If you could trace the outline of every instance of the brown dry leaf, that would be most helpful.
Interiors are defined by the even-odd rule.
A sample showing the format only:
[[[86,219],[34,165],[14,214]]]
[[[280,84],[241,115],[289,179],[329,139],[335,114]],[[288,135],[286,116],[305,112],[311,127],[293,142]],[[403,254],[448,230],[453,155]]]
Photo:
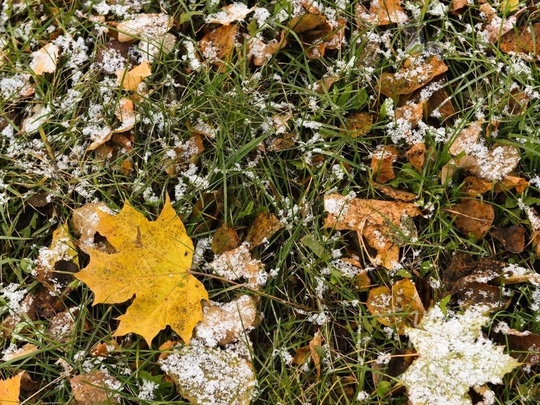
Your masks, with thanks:
[[[136,121],[136,115],[134,109],[133,101],[127,98],[121,98],[119,101],[115,111],[115,115],[117,119],[121,122],[121,126],[113,130],[112,133],[121,133],[133,129]]]
[[[75,400],[80,405],[113,404],[118,404],[120,403],[115,395],[115,391],[121,387],[121,383],[107,372],[96,370],[94,370],[88,373],[84,373],[73,377],[69,380]]]
[[[523,252],[525,243],[525,229],[520,226],[509,226],[511,227],[496,229],[491,231],[490,235],[497,240],[502,243],[503,247],[507,250],[513,253],[519,253]]]
[[[395,326],[396,330],[400,335],[405,333],[405,327],[415,327],[421,320],[425,310],[414,283],[408,279],[403,279],[396,282],[391,289],[385,286],[376,287],[370,290],[366,304],[369,311],[372,315],[377,316],[377,321],[386,326]]]
[[[266,281],[267,275],[260,260],[254,259],[250,255],[248,244],[244,243],[237,248],[216,256],[214,260],[209,265],[213,272],[219,276],[232,281],[243,278],[248,280],[248,285],[254,289],[259,289]]]
[[[380,78],[379,85],[380,92],[388,97],[392,97],[409,94],[429,83],[437,76],[447,71],[448,67],[438,56],[432,55],[426,60],[420,57],[409,58],[398,72],[394,73],[383,72]]]
[[[540,54],[540,21],[531,25],[526,25],[518,27],[505,33],[500,39],[500,48],[503,52],[508,53],[512,52],[519,53],[532,54],[536,55]]]
[[[278,231],[284,226],[275,215],[267,211],[265,211],[258,214],[248,231],[245,241],[249,243],[251,249],[266,242]]]
[[[288,24],[289,28],[293,30],[296,34],[302,33],[313,30],[327,22],[326,17],[321,14],[317,14],[305,13],[307,14],[300,15],[292,19]]]
[[[374,119],[374,115],[372,113],[360,112],[355,112],[348,116],[345,123],[346,129],[352,138],[356,138],[366,134],[370,131],[373,124]]]
[[[398,238],[398,230],[405,234],[408,232],[401,227],[404,219],[422,215],[420,210],[415,204],[403,202],[394,202],[344,197],[338,194],[330,194],[324,196],[324,208],[329,214],[325,220],[324,226],[340,230],[350,230],[358,232],[359,238],[365,237],[369,245],[377,251],[377,255],[373,260],[374,264],[382,265],[386,268],[391,269],[399,262],[399,248],[404,242]]]
[[[21,379],[24,373],[22,372],[12,377],[5,380],[0,380],[0,405],[17,405],[20,403],[19,400],[20,391]]]
[[[425,163],[426,147],[424,143],[415,143],[410,149],[405,152],[405,156],[409,162],[417,171],[422,172]]]
[[[458,14],[469,4],[468,1],[469,0],[452,0],[451,10],[452,14]]]
[[[118,84],[122,86],[123,89],[130,91],[136,91],[138,87],[142,82],[145,78],[151,75],[151,66],[148,61],[144,61],[139,65],[128,71],[124,70],[117,70],[116,73],[118,80]]]
[[[520,362],[529,365],[540,365],[540,335],[532,333],[529,331],[520,332],[516,330],[505,327],[502,328],[495,326],[494,340],[498,343],[507,346],[509,350],[509,354]]]
[[[418,123],[422,120],[424,112],[425,102],[421,102],[417,103],[409,103],[403,106],[396,108],[395,115],[396,120],[404,120],[410,123],[411,128],[417,127]]]
[[[195,132],[190,138],[180,145],[174,148],[174,152],[176,157],[165,162],[165,172],[171,177],[176,177],[181,173],[182,173],[188,168],[189,164],[195,164],[198,160],[200,156],[205,149],[204,143],[200,133]]]
[[[260,39],[255,37],[249,37],[247,43],[247,47],[248,57],[251,63],[252,62],[254,66],[259,67],[263,65],[270,60],[272,56],[285,46],[287,42],[283,33],[282,32],[280,41],[276,39],[269,41],[271,42],[266,43]]]
[[[72,273],[78,271],[78,253],[71,237],[69,233],[67,224],[62,224],[53,233],[52,240],[50,246],[40,248],[36,264],[36,278],[49,290],[57,294],[61,294],[73,279]]]
[[[456,156],[462,153],[468,153],[478,144],[482,131],[482,127],[483,121],[476,121],[471,123],[465,128],[460,131],[455,138],[449,148],[449,152],[454,156]]]
[[[454,116],[456,112],[451,100],[451,97],[445,89],[440,89],[434,92],[427,102],[427,117],[438,117],[442,122]]]
[[[235,39],[238,29],[237,25],[232,24],[230,25],[223,25],[213,30],[204,36],[199,42],[199,46],[205,59],[214,65],[214,66],[222,68],[226,62],[230,60],[234,49]]]
[[[517,193],[522,193],[529,187],[529,182],[523,178],[515,176],[507,175],[500,181],[495,184],[494,192],[499,192],[508,191],[514,188]]]
[[[36,345],[29,343],[25,343],[21,348],[13,350],[9,349],[8,351],[4,351],[3,360],[6,361],[12,361],[23,358],[29,355],[38,351],[40,349]],[[0,404],[2,404],[1,399]],[[0,397],[2,398],[1,394]],[[1,393],[1,388],[0,392]]]
[[[46,330],[46,335],[50,338],[58,342],[67,342],[76,336],[77,330],[77,317],[79,313],[79,309],[77,307],[73,307],[68,310],[58,313],[50,320]],[[87,320],[86,322],[82,327],[85,331],[89,329],[89,324]]]
[[[214,233],[212,240],[211,247],[213,252],[217,255],[223,254],[227,251],[237,248],[240,244],[240,239],[235,229],[224,224]]]
[[[343,258],[342,261],[346,263],[359,269],[356,276],[354,277],[353,282],[356,287],[357,288],[362,291],[367,289],[371,285],[371,281],[368,274],[368,271],[362,267],[361,263],[357,260],[352,258]]]
[[[317,331],[312,339],[307,346],[301,347],[297,349],[292,361],[293,364],[302,365],[306,363],[307,361],[312,360],[316,369],[317,377],[320,377],[321,367],[321,360],[316,348],[322,346],[323,340],[319,330]]]
[[[45,73],[51,73],[55,72],[57,65],[58,57],[60,50],[55,44],[49,43],[37,51],[32,53],[33,60],[30,63],[30,67],[36,75],[42,75]]]
[[[472,235],[478,240],[482,239],[486,235],[492,224],[495,216],[493,206],[476,199],[464,199],[460,202],[449,209],[447,211],[454,220],[454,223],[461,232],[467,236]]]
[[[384,194],[394,199],[399,201],[410,202],[415,200],[419,197],[416,194],[401,190],[387,185],[380,184],[373,182],[369,182],[373,187]]]
[[[108,357],[113,352],[121,350],[121,346],[114,340],[110,340],[107,343],[103,342],[98,343],[91,349],[90,354],[94,357]]]
[[[500,286],[491,285],[483,282],[472,281],[465,283],[459,283],[459,288],[455,288],[453,291],[456,300],[461,309],[476,308],[480,307],[488,309],[490,311],[497,311],[505,308],[509,302],[508,298],[504,299],[502,295]]]
[[[135,16],[134,19],[122,22],[117,24],[116,28],[118,31],[118,42],[127,42],[137,40],[143,38],[151,38],[156,39],[164,36],[172,27],[174,21],[172,17],[165,14],[146,14],[142,13]]]
[[[375,176],[376,181],[380,183],[385,183],[395,178],[395,173],[393,167],[393,163],[397,160],[398,156],[398,152],[396,148],[392,146],[384,146],[372,154],[371,164],[371,168]]]
[[[369,11],[362,5],[358,5],[356,8],[356,14],[359,19],[365,22],[379,26],[389,25],[395,23],[402,24],[408,21],[408,17],[401,5],[401,0],[371,0]]]
[[[494,183],[490,181],[481,179],[477,177],[473,176],[467,176],[463,181],[463,189],[462,187],[463,192],[467,194],[472,197],[476,197],[481,195],[489,191],[493,190],[494,186]]]
[[[219,303],[211,302],[203,307],[203,319],[195,328],[194,334],[199,340],[203,341],[206,346],[213,347],[217,345],[224,346],[239,339],[244,331],[252,329],[256,324],[258,320],[258,315],[256,302],[252,296],[242,295],[227,303]]]
[[[241,3],[234,3],[223,7],[221,11],[211,15],[205,20],[209,24],[216,23],[214,24],[228,25],[236,21],[243,21],[247,15],[253,11],[255,7],[248,8],[245,4]]]
[[[133,299],[126,312],[118,318],[121,322],[113,336],[122,336],[128,333],[136,333],[144,337],[150,347],[153,338],[166,326],[170,326],[186,343],[190,340],[193,329],[202,317],[202,300],[208,300],[208,294],[201,282],[190,273],[193,251],[193,244],[186,232],[185,228],[167,196],[162,212],[155,221],[149,221],[126,202],[118,214],[112,215],[97,209],[97,231],[115,250],[114,254],[103,252],[92,245],[81,245],[82,249],[90,256],[90,263],[75,276],[82,281],[93,291],[95,296],[93,304],[104,303],[108,304],[121,303]]]

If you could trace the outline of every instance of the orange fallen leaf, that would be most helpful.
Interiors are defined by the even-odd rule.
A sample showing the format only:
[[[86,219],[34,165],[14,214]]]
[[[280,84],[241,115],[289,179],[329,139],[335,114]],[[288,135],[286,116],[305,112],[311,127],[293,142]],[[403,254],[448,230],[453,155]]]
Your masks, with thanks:
[[[21,379],[24,373],[20,373],[15,376],[4,380],[0,380],[0,405],[9,405],[20,404],[19,400]]]
[[[40,76],[46,73],[53,73],[56,69],[58,59],[59,51],[59,47],[52,43],[49,43],[37,51],[32,53],[33,60],[30,63],[30,67],[35,74]]]
[[[199,46],[205,59],[215,66],[222,68],[227,61],[231,58],[234,49],[235,39],[238,30],[238,26],[234,24],[229,25],[223,25],[213,30],[204,36],[199,42]]]
[[[249,243],[251,249],[262,244],[266,241],[284,226],[278,219],[276,216],[268,211],[264,211],[258,214],[248,231],[245,241]]]
[[[381,93],[389,97],[394,97],[398,95],[404,95],[409,94],[429,83],[437,76],[447,71],[448,67],[438,56],[432,55],[426,60],[420,57],[409,58],[404,65],[398,72],[394,73],[383,72],[379,81],[379,88]]]
[[[409,162],[418,172],[422,172],[425,162],[426,147],[424,143],[415,143],[410,149],[405,152],[405,156]]]
[[[397,160],[398,152],[396,148],[392,146],[384,146],[372,154],[371,164],[371,168],[375,176],[376,181],[380,183],[385,183],[395,178],[395,173],[393,167],[393,163]]]
[[[302,33],[313,30],[318,27],[322,25],[327,21],[325,16],[321,14],[317,14],[305,13],[307,14],[300,15],[292,19],[288,24],[291,29],[296,33]]]
[[[355,112],[348,116],[345,122],[346,128],[351,137],[354,138],[367,134],[371,129],[374,119],[374,115],[370,113],[362,112]]]
[[[113,130],[112,133],[120,133],[125,132],[130,130],[134,127],[136,120],[136,115],[134,109],[133,101],[127,98],[121,98],[119,101],[115,111],[115,116],[121,123],[120,127]]]
[[[538,55],[540,52],[540,23],[537,22],[531,25],[525,25],[509,31],[503,35],[500,40],[500,48],[503,52],[508,53],[512,52]]]
[[[416,194],[395,188],[391,186],[380,184],[373,182],[369,182],[373,187],[379,191],[395,200],[409,202],[416,200],[418,197]]]
[[[452,118],[456,112],[452,102],[452,98],[445,89],[439,89],[433,93],[427,102],[427,117],[434,117],[438,118],[442,121]]]
[[[119,317],[120,324],[113,336],[121,336],[131,332],[136,333],[144,337],[149,346],[157,333],[168,325],[187,343],[191,337],[193,329],[202,317],[202,309],[201,300],[208,300],[208,295],[203,285],[189,272],[193,253],[193,244],[168,198],[163,209],[156,221],[150,222],[126,202],[122,210],[116,215],[111,215],[100,210],[96,210],[98,224],[95,228],[108,242],[115,249],[115,253],[106,253],[88,245],[80,246],[90,257],[90,264],[75,275],[95,293],[94,305],[100,303],[123,303],[135,297],[125,314]]]
[[[358,5],[356,9],[356,13],[359,19],[378,26],[382,26],[395,23],[402,24],[408,21],[408,17],[401,5],[401,0],[371,0],[369,11],[365,9],[365,7]]]
[[[467,236],[472,235],[477,239],[481,239],[486,235],[492,224],[495,217],[494,210],[491,205],[475,199],[465,199],[448,209],[447,211],[454,220],[456,227]]]
[[[392,269],[399,261],[399,247],[405,243],[400,234],[406,236],[410,231],[403,226],[410,218],[418,216],[422,214],[419,208],[414,203],[384,201],[354,198],[350,198],[336,194],[330,194],[324,196],[324,207],[328,214],[325,220],[324,226],[340,230],[350,230],[358,232],[359,238],[365,237],[369,245],[377,251],[377,256],[372,260],[374,264],[381,265],[388,269]]]
[[[222,254],[227,251],[237,248],[240,244],[240,240],[238,235],[235,229],[224,224],[214,233],[211,244],[212,251],[216,254]]]
[[[370,290],[366,304],[369,311],[372,315],[377,316],[377,321],[386,326],[395,326],[398,333],[403,335],[406,327],[412,327],[418,324],[422,319],[425,310],[415,285],[410,279],[403,279],[396,282],[391,289],[385,286],[380,286]]]
[[[115,391],[121,387],[121,383],[107,372],[96,370],[95,370],[72,377],[69,381],[75,399],[79,405],[111,404],[119,404],[120,402],[115,397]]]
[[[116,73],[118,79],[118,83],[126,90],[131,91],[136,91],[138,87],[142,82],[145,78],[151,75],[151,66],[148,61],[144,61],[139,65],[132,69],[128,71],[124,70],[117,70]]]

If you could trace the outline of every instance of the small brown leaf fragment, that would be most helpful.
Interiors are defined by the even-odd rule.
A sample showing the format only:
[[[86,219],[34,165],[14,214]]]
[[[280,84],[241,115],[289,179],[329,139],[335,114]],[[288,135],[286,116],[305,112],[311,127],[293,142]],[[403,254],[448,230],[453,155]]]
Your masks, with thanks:
[[[529,182],[524,179],[520,177],[515,176],[507,175],[500,181],[495,184],[494,191],[498,193],[499,192],[510,191],[513,187],[517,193],[522,193],[529,187]]]
[[[125,70],[117,70],[116,73],[118,80],[119,85],[121,85],[124,90],[132,91],[136,91],[138,87],[142,82],[145,78],[151,75],[151,64],[147,61],[141,62],[141,64],[126,72]]]
[[[300,15],[292,19],[288,24],[291,29],[296,33],[302,33],[313,30],[318,27],[326,23],[326,17],[321,14],[315,14],[305,13],[307,14]]]
[[[35,345],[30,343],[26,343],[21,347],[17,349],[12,350],[11,347],[3,352],[3,361],[14,361],[25,357],[29,355],[38,351],[40,349]],[[0,399],[0,405],[3,404]]]
[[[437,76],[447,71],[448,67],[438,56],[432,55],[426,60],[420,57],[410,58],[405,62],[403,67],[398,72],[394,73],[383,72],[380,78],[379,85],[380,92],[388,97],[392,97],[409,94],[429,83]]]
[[[349,133],[352,138],[357,138],[368,133],[371,129],[374,119],[374,115],[370,113],[364,112],[355,112],[350,115],[346,119],[346,129]]]
[[[527,207],[526,212],[531,227],[532,233],[531,239],[534,250],[536,257],[540,259],[540,217],[537,213],[536,210],[530,207]]]
[[[519,253],[523,252],[525,243],[525,229],[520,226],[511,226],[507,228],[494,229],[490,232],[491,236],[497,240],[502,243],[503,247],[507,250],[513,253]]]
[[[377,316],[377,320],[382,324],[388,326],[395,326],[398,333],[403,334],[406,327],[415,326],[420,322],[425,311],[422,303],[414,283],[408,279],[403,279],[398,281],[393,285],[391,290],[385,286],[376,287],[370,290],[366,304],[369,311],[372,315]]]
[[[403,120],[410,124],[411,128],[415,128],[422,119],[424,110],[424,101],[419,103],[409,103],[403,106],[396,108],[395,115],[396,120]]]
[[[114,133],[120,133],[125,132],[130,130],[134,127],[136,120],[136,114],[134,108],[133,101],[127,98],[121,98],[118,103],[115,113],[116,118],[121,122],[121,126],[111,131]]]
[[[533,23],[535,24],[521,26],[507,32],[500,38],[500,48],[503,52],[508,53],[512,52],[529,54],[530,53],[536,55],[540,54],[540,23]]]
[[[493,335],[496,342],[505,345],[509,348],[510,355],[522,363],[530,365],[540,365],[540,335],[532,333],[528,331],[521,332],[511,329],[508,330],[495,327],[496,331]]]
[[[441,169],[440,178],[442,186],[443,185],[447,185],[453,178],[453,177],[457,171],[457,169],[456,162],[452,159],[451,161],[444,165]]]
[[[215,232],[212,239],[211,246],[213,252],[218,255],[222,254],[227,251],[237,248],[240,244],[240,239],[235,229],[224,224]]]
[[[393,163],[397,160],[398,152],[396,148],[392,146],[384,146],[372,154],[371,164],[371,168],[374,172],[376,181],[380,183],[385,183],[395,178],[395,173],[393,167]]]
[[[257,306],[253,296],[243,295],[227,303],[221,303],[211,302],[205,305],[203,309],[203,319],[196,327],[194,333],[197,338],[203,341],[206,346],[213,347],[217,345],[224,346],[239,339],[241,335],[244,331],[252,329],[258,319]]]
[[[317,377],[320,377],[321,371],[321,360],[319,355],[317,351],[317,347],[321,347],[322,346],[322,342],[323,340],[319,330],[317,331],[314,336],[312,340],[309,343],[310,354],[315,366]]]
[[[482,132],[482,121],[476,121],[471,123],[460,131],[455,138],[449,148],[449,152],[454,156],[456,156],[462,153],[467,153],[473,149],[478,143]]]
[[[234,24],[229,25],[223,25],[213,30],[204,36],[199,42],[199,46],[205,59],[217,67],[222,68],[226,62],[230,60],[233,50],[234,50],[235,38],[238,31],[238,26]]]
[[[249,243],[251,249],[264,243],[273,235],[284,226],[275,215],[267,211],[265,211],[258,214],[248,231],[245,241]]]
[[[467,176],[463,181],[463,189],[462,187],[463,192],[467,194],[471,197],[476,197],[481,195],[493,189],[494,185],[491,181],[484,180],[474,176]]]
[[[248,58],[253,64],[253,65],[258,67],[264,65],[275,54],[286,45],[287,42],[283,31],[281,34],[280,40],[274,39],[266,43],[260,39],[255,37],[248,37],[247,42],[247,46]]]
[[[486,235],[492,224],[495,216],[493,206],[476,199],[465,199],[448,210],[449,214],[454,220],[455,225],[461,232],[467,236],[472,235],[479,240],[483,238]]]
[[[458,290],[454,291],[455,297],[460,308],[464,310],[470,308],[487,307],[491,311],[495,311],[500,310],[506,307],[508,299],[504,300],[499,286],[492,285],[485,283],[472,281],[468,283],[461,283]]]
[[[439,118],[442,122],[454,116],[456,112],[451,100],[451,97],[445,89],[440,89],[434,92],[427,102],[427,117],[434,117]]]
[[[56,70],[58,58],[60,50],[57,45],[53,43],[49,43],[37,51],[32,53],[33,60],[30,63],[30,67],[35,74],[39,76],[43,75],[45,73],[52,73]]]
[[[383,26],[396,23],[401,25],[409,20],[407,15],[401,6],[401,0],[371,0],[369,11],[363,5],[357,5],[356,10],[357,19],[379,26]]]
[[[79,405],[113,404],[119,403],[115,396],[115,391],[121,387],[121,383],[114,377],[108,373],[103,371],[94,370],[88,373],[84,373],[73,377],[69,380],[72,390],[75,399]]]
[[[401,190],[398,189],[391,186],[380,184],[373,182],[369,182],[373,187],[384,194],[398,201],[411,202],[417,199],[418,197],[416,194]]]
[[[409,162],[417,171],[422,172],[425,163],[426,147],[424,143],[415,143],[410,149],[405,152],[405,156]]]
[[[461,11],[469,4],[467,0],[452,0],[451,6],[451,10],[452,14],[460,14]]]

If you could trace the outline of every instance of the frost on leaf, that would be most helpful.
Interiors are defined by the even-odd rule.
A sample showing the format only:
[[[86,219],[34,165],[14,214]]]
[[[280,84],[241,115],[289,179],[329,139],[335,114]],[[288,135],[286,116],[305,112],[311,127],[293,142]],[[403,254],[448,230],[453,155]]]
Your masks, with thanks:
[[[121,383],[115,378],[104,371],[93,370],[93,371],[75,376],[69,380],[75,399],[79,405],[112,404],[116,404],[120,403],[115,397],[115,391],[121,387]]]
[[[389,25],[395,23],[402,24],[408,21],[408,17],[401,5],[401,0],[371,0],[369,11],[360,5],[357,6],[356,11],[357,17],[361,20],[379,26]]]
[[[121,336],[131,332],[142,335],[149,345],[158,332],[168,325],[187,343],[191,339],[193,328],[202,318],[202,309],[201,300],[208,300],[208,295],[202,284],[189,271],[192,262],[193,244],[170,202],[168,197],[166,203],[157,221],[150,222],[127,203],[118,215],[112,215],[98,209],[94,212],[98,216],[97,225],[92,228],[106,239],[115,252],[105,252],[93,246],[81,245],[82,249],[90,255],[90,262],[88,266],[76,274],[77,278],[85,283],[95,294],[94,305],[100,303],[122,303],[134,298],[126,313],[118,318],[121,322],[114,336]]]
[[[360,240],[364,237],[371,248],[376,249],[377,255],[373,260],[374,264],[381,265],[389,270],[399,263],[399,247],[404,245],[404,241],[409,237],[410,230],[406,229],[403,224],[412,218],[423,214],[414,203],[383,201],[367,199],[350,198],[336,194],[329,194],[324,197],[324,208],[329,214],[325,221],[325,227],[331,227],[337,230],[351,230],[357,232]]]
[[[250,403],[251,397],[257,385],[256,377],[251,364],[234,352],[201,346],[190,345],[179,348],[165,358],[159,361],[162,370],[172,378],[176,385],[180,394],[192,404],[199,405],[211,404],[216,405],[246,405]]]
[[[11,378],[4,380],[0,380],[0,405],[10,405],[19,404],[19,399],[21,379],[24,373],[20,373],[15,376]]]
[[[116,71],[118,82],[125,90],[132,91],[136,91],[138,87],[142,82],[145,78],[151,75],[151,67],[149,61],[144,61],[139,65],[128,71],[126,71],[121,69]]]
[[[242,278],[247,280],[250,287],[258,289],[266,283],[267,275],[260,260],[253,259],[249,251],[247,244],[244,243],[237,248],[227,251],[220,255],[217,255],[214,260],[209,265],[215,274],[228,280],[237,280]]]
[[[49,43],[37,51],[32,53],[33,60],[30,63],[30,67],[36,75],[42,75],[45,73],[53,73],[56,69],[58,59],[59,51],[59,47],[52,43]]]
[[[479,386],[486,383],[500,384],[504,375],[521,364],[508,355],[503,353],[503,346],[497,346],[490,340],[482,336],[481,328],[489,322],[489,318],[474,310],[468,310],[461,314],[450,314],[446,317],[439,307],[435,306],[424,317],[418,328],[407,328],[406,332],[411,342],[420,355],[401,377],[402,383],[406,386],[410,402],[414,405],[440,404],[453,405],[468,405],[472,403],[468,395],[469,388]]]

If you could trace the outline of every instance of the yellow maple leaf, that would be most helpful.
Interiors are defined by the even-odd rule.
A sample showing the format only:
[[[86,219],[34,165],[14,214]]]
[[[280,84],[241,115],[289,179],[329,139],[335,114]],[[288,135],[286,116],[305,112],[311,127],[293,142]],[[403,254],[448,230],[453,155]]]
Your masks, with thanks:
[[[0,380],[0,405],[12,405],[19,404],[20,385],[20,381],[23,373],[19,373],[19,374],[11,378],[4,380]]]
[[[202,318],[201,300],[208,300],[208,294],[201,282],[189,273],[193,254],[193,243],[187,234],[183,224],[168,199],[157,221],[149,221],[126,202],[122,210],[115,216],[97,209],[99,220],[96,230],[116,249],[115,253],[107,253],[88,246],[82,246],[83,250],[91,256],[89,265],[76,274],[77,278],[85,283],[95,294],[94,305],[100,303],[122,303],[136,296],[125,314],[119,317],[120,324],[114,335],[119,336],[132,332],[143,336],[149,345],[158,332],[168,325],[187,343],[191,339],[193,328]]]

